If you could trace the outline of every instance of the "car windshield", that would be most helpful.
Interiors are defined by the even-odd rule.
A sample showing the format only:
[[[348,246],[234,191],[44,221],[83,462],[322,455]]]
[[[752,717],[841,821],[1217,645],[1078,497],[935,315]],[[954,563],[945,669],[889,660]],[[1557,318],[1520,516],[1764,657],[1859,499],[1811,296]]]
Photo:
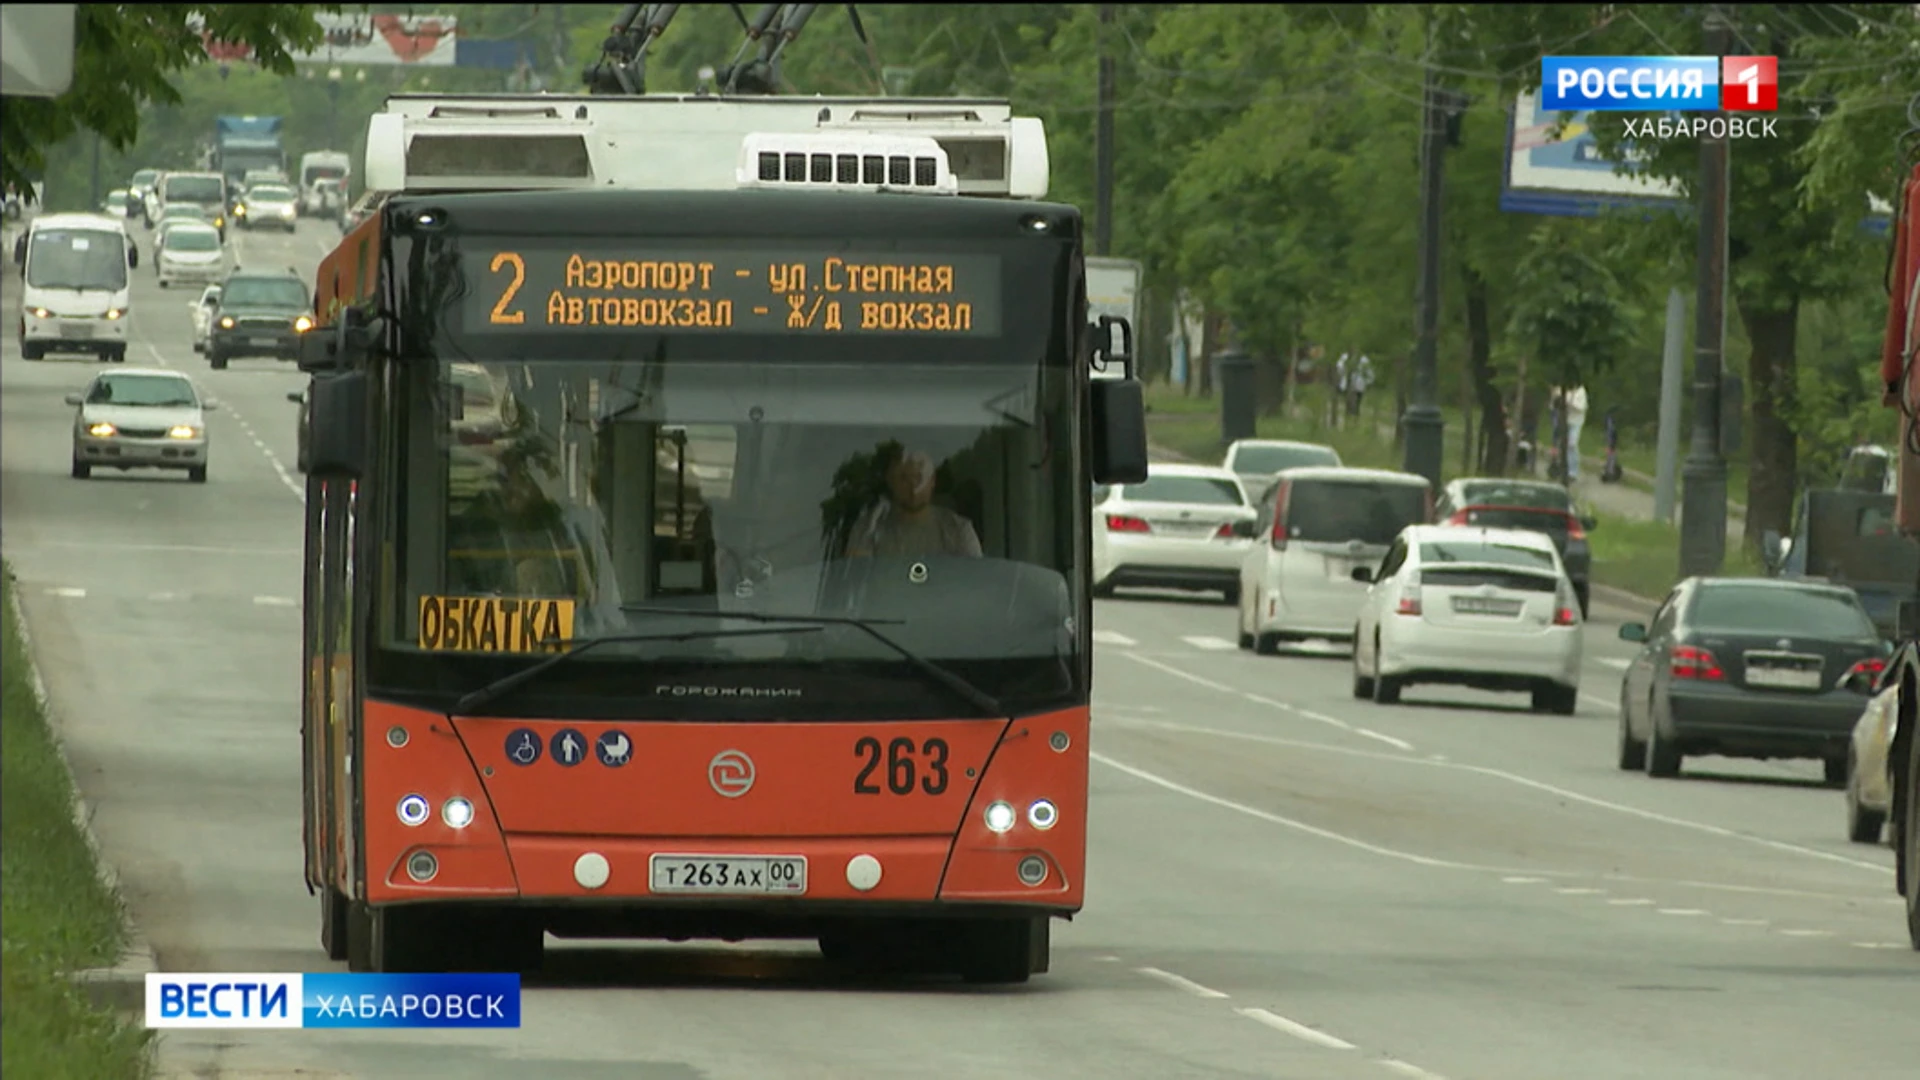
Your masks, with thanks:
[[[1873,639],[1879,635],[1854,594],[1832,589],[1802,589],[1773,586],[1746,586],[1727,584],[1707,584],[1698,590],[1686,620],[1697,629],[1735,633],[1779,634],[1797,637],[1837,640]]]
[[[164,190],[164,198],[169,201],[208,203],[221,200],[224,195],[222,180],[209,176],[176,176],[166,179]]]
[[[1340,466],[1342,462],[1338,454],[1331,447],[1309,446],[1243,445],[1235,451],[1232,467],[1236,472],[1255,474],[1273,474],[1289,468],[1312,466]]]
[[[1419,556],[1422,564],[1486,564],[1552,571],[1555,567],[1554,555],[1550,552],[1524,545],[1474,540],[1423,541],[1419,546]]]
[[[133,174],[130,183],[133,188],[141,188],[152,184],[158,175],[157,170],[143,169]]]
[[[1390,544],[1407,526],[1423,522],[1427,516],[1426,488],[1411,484],[1360,480],[1307,479],[1295,481],[1288,486],[1285,519],[1289,538],[1308,542],[1359,543],[1380,546]]]
[[[338,165],[309,165],[306,170],[306,175],[310,183],[316,179],[325,179],[336,180],[345,176],[347,171],[345,167]]]
[[[1573,504],[1567,490],[1556,485],[1501,482],[1471,483],[1463,485],[1463,494],[1467,505],[1533,508],[1573,512]]]
[[[154,374],[129,374],[102,375],[91,387],[85,400],[89,404],[132,406],[181,406],[196,404],[192,383],[182,377]]]
[[[305,285],[295,279],[267,278],[234,278],[229,280],[223,293],[223,304],[232,307],[250,306],[289,309],[305,309],[310,305]]]
[[[1156,502],[1219,506],[1244,506],[1245,499],[1239,486],[1232,480],[1221,477],[1170,475],[1150,476],[1144,483],[1125,486],[1122,497],[1133,502]]]
[[[102,229],[49,228],[34,231],[28,250],[25,272],[26,283],[33,288],[117,291],[127,287],[127,256],[123,234]]]
[[[274,185],[261,185],[253,188],[248,194],[248,199],[263,202],[287,202],[293,200],[293,193],[286,187]]]
[[[218,232],[210,228],[178,227],[170,230],[165,234],[164,247],[171,251],[186,251],[195,252],[216,251],[220,249],[221,244]]]
[[[404,514],[390,516],[397,581],[378,623],[386,647],[405,651],[408,681],[440,669],[475,672],[448,687],[462,693],[499,675],[498,661],[458,654],[532,651],[526,628],[571,638],[738,629],[751,614],[869,619],[889,638],[1010,704],[1038,707],[1073,694],[1078,516],[1084,481],[1060,441],[1076,416],[1068,373],[1035,365],[820,364],[791,361],[543,361],[423,364],[409,367],[407,428],[418,442],[406,453]],[[721,695],[716,681],[784,688],[783,715],[820,708],[840,718],[949,714],[955,703],[877,640],[847,625],[814,632],[614,645],[591,652],[528,689],[556,709],[630,716],[652,695],[684,717],[697,699],[737,710],[760,691]],[[499,630],[463,618],[508,602],[530,619]],[[644,687],[631,660],[648,658]]]

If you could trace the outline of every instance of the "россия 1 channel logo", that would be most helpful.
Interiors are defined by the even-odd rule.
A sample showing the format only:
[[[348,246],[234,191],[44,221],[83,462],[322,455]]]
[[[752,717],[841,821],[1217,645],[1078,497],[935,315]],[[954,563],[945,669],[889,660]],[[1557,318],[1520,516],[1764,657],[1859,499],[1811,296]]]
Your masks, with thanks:
[[[1543,58],[1540,109],[1569,112],[1610,111],[1674,112],[1678,111],[1775,112],[1778,105],[1778,60],[1769,56],[1594,56]]]

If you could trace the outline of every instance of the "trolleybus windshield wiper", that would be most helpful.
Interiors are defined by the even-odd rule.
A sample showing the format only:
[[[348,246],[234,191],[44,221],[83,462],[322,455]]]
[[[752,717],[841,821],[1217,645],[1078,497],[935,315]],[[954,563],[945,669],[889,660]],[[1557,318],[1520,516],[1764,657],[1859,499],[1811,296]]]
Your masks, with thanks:
[[[506,675],[462,696],[454,705],[452,713],[466,714],[532,681],[550,669],[596,647],[610,644],[665,641],[690,641],[730,637],[761,636],[792,633],[817,632],[825,628],[818,626],[791,626],[756,629],[689,631],[685,632],[613,635],[582,639],[570,643],[570,649],[547,657],[525,668]]]
[[[794,624],[795,630],[806,624],[849,626],[862,632],[900,656],[930,680],[948,689],[991,717],[1006,717],[1005,708],[996,698],[963,678],[903,646],[876,628],[879,623],[894,624],[894,620],[871,620],[840,616],[794,615],[733,611],[691,610],[655,607],[624,607],[627,613],[723,618],[778,624]]]

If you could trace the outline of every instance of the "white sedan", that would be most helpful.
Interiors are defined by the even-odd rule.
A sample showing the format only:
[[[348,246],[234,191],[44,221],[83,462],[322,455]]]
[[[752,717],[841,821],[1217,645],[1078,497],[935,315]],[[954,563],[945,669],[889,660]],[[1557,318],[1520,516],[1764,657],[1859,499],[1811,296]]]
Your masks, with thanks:
[[[1250,545],[1256,514],[1236,476],[1227,468],[1153,463],[1146,482],[1096,490],[1093,507],[1092,552],[1096,596],[1111,596],[1116,587],[1142,587],[1224,592],[1228,603],[1239,602],[1239,566]]]
[[[1583,625],[1574,589],[1550,537],[1543,534],[1507,529],[1420,525],[1403,530],[1378,568],[1358,567],[1353,577],[1370,584],[1356,629],[1353,656],[1353,694],[1385,704],[1397,703],[1404,687],[1417,684],[1450,684],[1497,691],[1530,691],[1533,710],[1572,716],[1577,702],[1583,644]]]

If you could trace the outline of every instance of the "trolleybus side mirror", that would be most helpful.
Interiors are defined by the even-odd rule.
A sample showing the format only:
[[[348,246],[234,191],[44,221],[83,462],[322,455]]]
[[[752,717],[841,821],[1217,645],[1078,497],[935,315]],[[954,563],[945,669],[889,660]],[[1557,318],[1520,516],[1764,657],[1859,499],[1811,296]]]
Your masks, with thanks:
[[[366,422],[369,379],[364,371],[346,371],[318,376],[312,382],[308,414],[309,474],[326,479],[358,479],[364,474],[367,436]]]
[[[1143,483],[1147,478],[1148,463],[1143,386],[1133,377],[1131,325],[1123,318],[1103,316],[1089,328],[1093,344],[1090,361],[1097,372],[1109,372],[1118,364],[1118,372],[1096,375],[1090,383],[1090,408],[1093,480],[1103,484]],[[1114,330],[1119,331],[1120,347],[1114,349]]]

